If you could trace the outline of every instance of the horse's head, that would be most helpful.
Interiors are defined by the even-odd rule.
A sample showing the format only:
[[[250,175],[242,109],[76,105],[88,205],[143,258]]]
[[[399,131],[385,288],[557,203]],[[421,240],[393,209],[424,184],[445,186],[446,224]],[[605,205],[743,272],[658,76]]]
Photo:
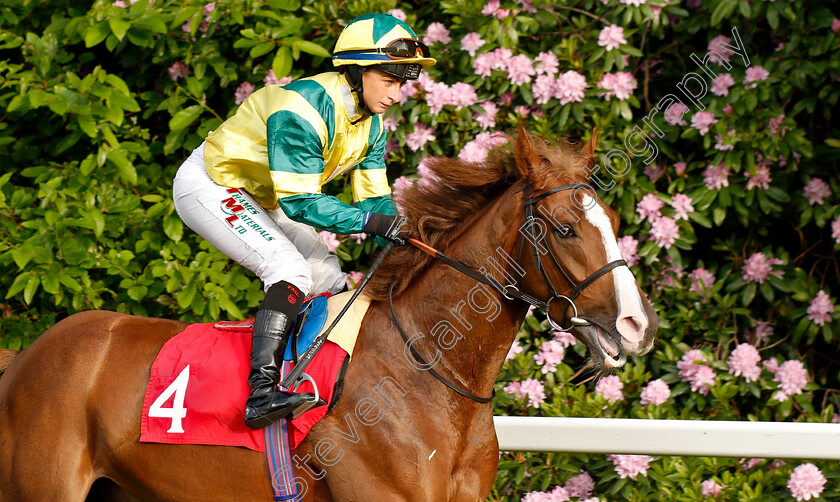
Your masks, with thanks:
[[[534,271],[523,278],[522,286],[549,299],[548,316],[555,327],[569,331],[588,347],[594,363],[601,368],[613,369],[621,367],[626,361],[626,354],[644,354],[651,349],[660,320],[621,257],[616,238],[619,224],[618,214],[599,200],[594,189],[586,184],[585,168],[593,166],[596,135],[579,151],[564,146],[550,147],[537,138],[532,138],[522,129],[516,143],[516,164],[528,184],[523,195],[526,219],[521,229],[522,257],[529,261]]]

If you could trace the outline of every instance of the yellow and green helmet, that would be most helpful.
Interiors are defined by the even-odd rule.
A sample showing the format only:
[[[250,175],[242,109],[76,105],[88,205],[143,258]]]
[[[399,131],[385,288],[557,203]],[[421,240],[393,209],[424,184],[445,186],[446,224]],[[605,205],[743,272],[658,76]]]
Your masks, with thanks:
[[[356,65],[364,67],[375,67],[398,78],[412,80],[417,79],[421,70],[433,66],[437,61],[430,57],[429,48],[420,41],[414,31],[405,23],[389,14],[365,14],[354,19],[341,32],[333,52],[332,61],[335,67]]]

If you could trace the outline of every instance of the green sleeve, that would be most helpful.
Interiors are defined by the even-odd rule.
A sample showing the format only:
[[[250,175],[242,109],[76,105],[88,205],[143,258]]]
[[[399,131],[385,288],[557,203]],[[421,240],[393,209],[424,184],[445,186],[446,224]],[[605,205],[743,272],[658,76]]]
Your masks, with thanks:
[[[283,198],[278,200],[278,204],[287,216],[294,221],[307,224],[311,226],[342,235],[361,232],[364,225],[364,210],[345,204],[333,196],[322,194],[300,194]]]

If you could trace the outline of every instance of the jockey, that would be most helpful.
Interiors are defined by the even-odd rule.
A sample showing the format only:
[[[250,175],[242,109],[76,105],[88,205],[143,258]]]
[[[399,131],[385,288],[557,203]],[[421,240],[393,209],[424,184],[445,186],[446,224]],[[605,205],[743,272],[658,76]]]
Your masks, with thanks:
[[[204,141],[179,168],[172,187],[176,210],[186,225],[261,279],[266,295],[255,317],[249,383],[251,390],[244,413],[247,426],[260,429],[285,416],[313,396],[282,391],[278,387],[280,366],[291,329],[303,298],[326,292],[336,293],[345,288],[346,278],[335,255],[330,253],[314,228],[341,234],[365,232],[376,236],[380,245],[390,240],[402,245],[400,231],[403,221],[391,200],[384,159],[386,139],[382,115],[399,98],[402,83],[419,78],[420,71],[436,63],[410,26],[388,14],[366,14],[351,21],[339,36],[331,61],[338,71],[320,74],[284,85],[270,85],[255,92],[242,103],[235,114],[208,135]],[[354,207],[322,193],[322,187],[338,175],[350,173]]]

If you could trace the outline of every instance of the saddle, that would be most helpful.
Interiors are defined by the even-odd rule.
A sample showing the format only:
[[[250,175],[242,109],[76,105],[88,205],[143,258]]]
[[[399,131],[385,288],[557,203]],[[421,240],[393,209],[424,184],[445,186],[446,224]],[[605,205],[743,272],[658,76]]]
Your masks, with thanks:
[[[248,428],[244,423],[243,410],[249,391],[247,376],[250,369],[251,329],[253,319],[236,322],[223,322],[191,325],[165,343],[152,365],[141,416],[141,442],[240,446],[261,452],[266,450],[262,431]],[[318,399],[288,422],[288,435],[291,448],[295,448],[311,429],[339,400],[343,381],[362,321],[371,299],[363,294],[354,301],[305,371],[309,375],[292,391],[318,393]],[[284,367],[288,370],[322,331],[329,326],[351,297],[353,292],[312,298],[296,321],[295,332],[286,349]]]

